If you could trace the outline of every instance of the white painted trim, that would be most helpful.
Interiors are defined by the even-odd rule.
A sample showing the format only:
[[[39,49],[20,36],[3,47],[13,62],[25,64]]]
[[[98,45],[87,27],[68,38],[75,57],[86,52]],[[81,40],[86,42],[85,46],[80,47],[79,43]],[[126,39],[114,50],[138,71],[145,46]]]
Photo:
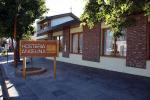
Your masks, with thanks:
[[[58,58],[57,56],[57,60],[60,61],[74,64],[86,66],[91,67],[103,69],[108,70],[119,72],[131,74],[143,76],[150,77],[150,61],[147,61],[146,68],[146,69],[137,68],[129,67],[126,66],[126,59],[121,58],[117,58],[103,57],[100,58],[100,62],[95,62],[82,60],[82,55],[70,54],[70,58],[66,58],[62,57],[62,56],[61,52]],[[52,58],[47,58],[50,59]]]
[[[48,39],[48,36],[47,35],[44,35],[36,37],[37,41],[39,39]]]

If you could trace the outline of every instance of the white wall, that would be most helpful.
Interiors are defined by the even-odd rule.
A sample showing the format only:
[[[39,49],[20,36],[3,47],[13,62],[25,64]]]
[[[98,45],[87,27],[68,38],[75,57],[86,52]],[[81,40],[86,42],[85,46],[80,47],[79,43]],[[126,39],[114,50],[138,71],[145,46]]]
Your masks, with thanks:
[[[58,36],[63,35],[63,31],[56,31],[58,32],[53,32],[53,36]]]
[[[48,34],[36,37],[36,40],[44,39],[48,39],[48,35],[46,35]]]
[[[137,75],[143,76],[150,77],[150,61],[147,61],[146,69],[137,68],[129,67],[126,66],[126,59],[122,58],[105,57],[100,57],[100,62],[95,62],[82,60],[82,55],[70,54],[70,58],[66,58],[62,57],[62,55],[60,52],[59,57],[56,58],[58,59],[56,60],[65,62],[69,63],[73,63],[74,64],[87,66],[92,67],[103,69],[108,70],[120,72],[132,74]],[[49,58],[47,59],[51,59],[53,58]]]
[[[81,26],[77,27],[75,27],[70,29],[70,33],[76,33],[83,32],[83,27]]]
[[[39,20],[40,19],[36,19],[34,24],[33,25],[35,28],[35,32],[39,31],[40,29],[40,24],[38,24]]]
[[[73,20],[73,18],[69,16],[65,16],[67,17],[63,17],[55,19],[54,19],[51,21],[51,25],[52,27],[66,22]]]
[[[36,28],[36,32],[40,31],[40,24],[37,23],[36,26],[37,24]]]

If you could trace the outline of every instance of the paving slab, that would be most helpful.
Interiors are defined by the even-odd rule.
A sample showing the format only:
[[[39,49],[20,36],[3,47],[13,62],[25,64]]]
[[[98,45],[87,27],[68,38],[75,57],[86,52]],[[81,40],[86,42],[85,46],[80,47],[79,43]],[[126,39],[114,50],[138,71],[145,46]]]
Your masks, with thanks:
[[[83,66],[77,65],[61,62],[57,62],[57,76],[56,80],[54,80],[53,73],[53,61],[43,58],[34,58],[33,61],[33,66],[31,66],[29,62],[26,67],[43,67],[47,68],[47,72],[41,75],[35,75],[33,76],[27,75],[27,79],[25,81],[22,77],[20,73],[16,75],[15,70],[12,63],[8,63],[3,64],[3,68],[5,69],[6,75],[16,91],[18,92],[18,96],[12,97],[10,97],[11,99],[16,100],[150,100],[150,78],[143,77],[126,74],[115,72],[109,71]],[[19,70],[22,66],[21,64],[18,66]]]

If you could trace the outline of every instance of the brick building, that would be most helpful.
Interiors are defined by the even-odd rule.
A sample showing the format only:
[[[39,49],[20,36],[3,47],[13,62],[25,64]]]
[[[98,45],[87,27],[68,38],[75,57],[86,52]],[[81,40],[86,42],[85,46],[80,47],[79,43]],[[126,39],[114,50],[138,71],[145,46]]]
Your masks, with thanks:
[[[57,59],[58,61],[62,61],[75,64],[84,65],[86,66],[99,68],[109,70],[121,72],[138,75],[150,77],[150,23],[150,17],[139,14],[132,15],[136,20],[136,24],[133,26],[122,30],[123,35],[119,38],[118,38],[116,43],[117,45],[117,51],[116,55],[114,55],[114,51],[113,44],[114,40],[112,36],[112,33],[108,26],[103,23],[96,24],[94,28],[90,29],[86,26],[82,27],[80,26],[80,22],[78,18],[74,15],[71,13],[67,13],[65,14],[57,15],[48,17],[38,22],[37,23],[37,30],[36,35],[37,39],[52,40],[58,40],[59,42],[59,49],[60,53],[58,58]]]

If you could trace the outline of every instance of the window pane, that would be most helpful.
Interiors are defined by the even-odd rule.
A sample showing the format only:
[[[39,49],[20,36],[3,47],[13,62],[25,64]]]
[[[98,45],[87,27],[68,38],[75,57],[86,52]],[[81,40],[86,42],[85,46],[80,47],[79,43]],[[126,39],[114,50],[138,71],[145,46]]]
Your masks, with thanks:
[[[104,55],[111,55],[113,50],[112,46],[113,44],[113,34],[108,28],[106,31],[105,29],[104,36],[105,37],[104,41],[105,39],[104,44]]]
[[[59,44],[60,48],[59,46],[60,50],[61,51],[62,51],[63,43],[63,36],[60,36],[60,46]]]
[[[104,39],[105,37],[104,42],[104,55],[113,55],[114,51],[113,46],[114,43],[113,34],[110,30],[111,29],[108,29],[104,31]],[[126,41],[126,36],[125,31],[122,31],[123,35],[119,38],[118,38],[116,42],[117,46],[117,52],[116,56],[126,56],[126,48],[127,50]]]
[[[73,48],[73,53],[78,53],[78,34],[74,34],[72,40],[73,38],[73,44],[72,42],[73,46],[72,45]]]
[[[119,56],[126,56],[126,48],[127,50],[126,43],[126,36],[125,31],[121,32],[124,34],[119,38],[118,38],[116,43],[117,45],[117,51],[119,52]]]
[[[54,35],[53,40],[57,40],[57,36],[55,36]]]
[[[80,34],[79,39],[79,53],[82,53],[83,43],[83,34]]]
[[[63,46],[62,42],[63,44],[63,36],[53,36],[53,40],[57,40],[59,43],[59,51],[62,51],[62,46]]]
[[[57,40],[59,40],[59,36],[57,36]]]

